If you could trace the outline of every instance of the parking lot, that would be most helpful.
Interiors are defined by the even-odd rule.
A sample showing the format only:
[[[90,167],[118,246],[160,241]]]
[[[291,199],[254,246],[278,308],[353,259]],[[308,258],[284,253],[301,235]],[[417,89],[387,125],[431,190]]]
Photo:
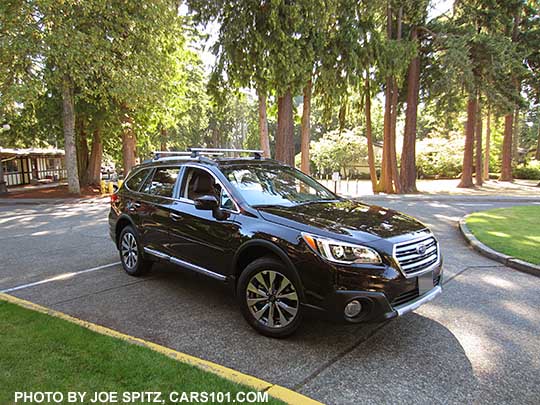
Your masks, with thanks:
[[[144,279],[126,276],[118,262],[118,255],[108,235],[107,204],[0,206],[0,290],[98,324],[188,353],[296,390],[322,402],[331,404],[372,402],[457,403],[485,402],[540,403],[540,279],[505,267],[472,251],[459,235],[455,221],[468,212],[518,204],[490,197],[392,200],[371,196],[370,201],[395,208],[419,218],[429,225],[439,239],[444,259],[445,277],[443,295],[436,300],[401,318],[380,324],[342,325],[307,318],[297,334],[286,340],[274,340],[259,335],[246,324],[228,290],[216,281],[168,265],[157,265]]]

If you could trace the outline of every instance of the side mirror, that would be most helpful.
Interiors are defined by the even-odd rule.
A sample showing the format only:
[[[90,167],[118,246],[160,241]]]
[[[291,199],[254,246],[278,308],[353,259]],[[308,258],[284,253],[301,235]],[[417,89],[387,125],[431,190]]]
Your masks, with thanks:
[[[195,205],[196,209],[203,210],[215,210],[219,207],[219,203],[216,197],[212,195],[203,195],[196,199],[195,200]]]

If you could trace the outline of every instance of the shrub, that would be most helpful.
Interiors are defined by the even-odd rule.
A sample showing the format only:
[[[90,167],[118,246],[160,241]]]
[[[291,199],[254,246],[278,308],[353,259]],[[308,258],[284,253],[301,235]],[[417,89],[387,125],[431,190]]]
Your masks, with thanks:
[[[540,161],[533,160],[525,165],[517,166],[519,167],[514,168],[513,173],[515,178],[521,179],[540,180]]]
[[[419,177],[454,178],[458,176],[462,170],[463,148],[464,150],[463,138],[455,136],[448,139],[439,137],[433,138],[427,138],[422,140],[417,143],[417,169]]]
[[[361,135],[357,128],[352,130],[345,130],[340,132],[336,130],[325,133],[319,140],[310,144],[310,151],[312,162],[318,173],[331,173],[335,171],[340,171],[344,176],[357,175],[358,167],[363,167],[367,172],[367,141],[365,137]],[[378,161],[379,148],[376,148],[375,153]]]

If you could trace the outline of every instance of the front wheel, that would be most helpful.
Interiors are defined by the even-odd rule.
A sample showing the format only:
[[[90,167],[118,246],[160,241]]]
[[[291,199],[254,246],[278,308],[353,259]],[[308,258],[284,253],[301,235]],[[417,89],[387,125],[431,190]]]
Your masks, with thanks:
[[[144,258],[143,249],[136,232],[132,226],[127,226],[122,229],[119,240],[119,249],[121,261],[123,268],[129,275],[138,276],[145,274],[149,270],[152,265],[152,262]]]
[[[295,274],[279,261],[270,257],[265,257],[256,260],[246,267],[240,276],[237,291],[242,313],[249,324],[260,333],[266,336],[277,338],[287,337],[296,331],[300,324],[302,316],[302,310],[300,302],[299,284],[296,280]]]

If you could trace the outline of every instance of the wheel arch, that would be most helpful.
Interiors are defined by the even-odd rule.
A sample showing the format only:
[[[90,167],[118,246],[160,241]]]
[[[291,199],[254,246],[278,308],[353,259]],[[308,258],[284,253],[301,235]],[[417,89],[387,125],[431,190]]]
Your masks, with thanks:
[[[285,251],[277,245],[267,240],[261,239],[257,239],[248,241],[241,245],[234,256],[232,266],[232,273],[234,277],[235,292],[236,290],[236,285],[240,274],[250,263],[259,258],[267,256],[274,256],[280,261],[295,275],[296,281],[299,285],[301,298],[304,299],[304,288],[299,274],[295,266]]]
[[[132,219],[127,215],[124,214],[120,216],[116,222],[115,229],[115,241],[117,248],[119,244],[119,238],[122,231],[126,226],[130,225],[134,227],[136,230],[136,226]]]

